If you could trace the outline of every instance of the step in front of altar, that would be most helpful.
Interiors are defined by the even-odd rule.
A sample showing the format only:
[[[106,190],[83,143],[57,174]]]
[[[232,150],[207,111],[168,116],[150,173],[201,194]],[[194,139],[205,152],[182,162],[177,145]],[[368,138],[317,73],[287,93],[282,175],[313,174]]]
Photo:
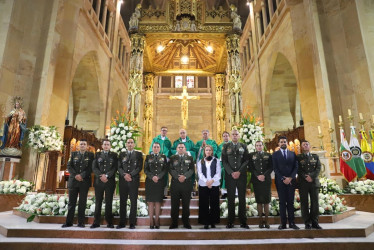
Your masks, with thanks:
[[[30,222],[26,223],[25,219],[8,212],[0,213],[0,249],[81,249],[85,247],[92,249],[121,249],[125,248],[138,249],[150,248],[155,249],[236,249],[240,247],[263,249],[287,249],[291,248],[302,249],[321,249],[326,246],[330,249],[373,249],[374,245],[374,213],[360,212],[334,223],[320,223],[324,230],[305,230],[300,223],[301,230],[278,230],[276,225],[271,225],[271,229],[260,229],[256,226],[250,226],[251,230],[242,229],[237,226],[233,229],[226,229],[224,225],[218,225],[216,229],[204,230],[202,226],[193,226],[191,230],[184,229],[181,225],[178,229],[169,230],[167,226],[161,226],[160,230],[151,229],[147,226],[137,226],[136,230],[127,229],[109,229],[104,226],[95,229],[74,227],[66,228],[61,228],[61,224],[50,224]]]
[[[353,208],[349,208],[344,213],[332,215],[321,215],[319,218],[320,223],[333,223],[354,215],[357,211]],[[54,223],[61,224],[65,223],[66,216],[48,216],[38,215],[34,217],[34,222],[41,223]],[[149,217],[137,217],[137,226],[149,226]],[[166,215],[160,215],[160,221],[161,225],[170,225],[171,221],[170,214]],[[274,225],[280,225],[280,216],[269,216],[269,224]],[[32,215],[22,211],[17,210],[13,210],[13,214],[25,218],[27,218]],[[250,225],[259,225],[258,217],[249,217],[246,222]],[[199,225],[198,220],[198,215],[190,215],[190,221],[191,225]],[[94,220],[94,216],[89,216],[85,218],[85,224],[92,224]],[[295,217],[295,223],[299,224],[303,224],[303,221],[301,217]],[[219,225],[227,225],[227,218],[221,218]],[[114,225],[119,223],[119,217],[115,216],[113,221]],[[105,225],[106,223],[103,215],[101,219],[101,224]],[[77,224],[77,218],[75,215],[74,219],[74,223]],[[198,208],[194,209],[195,213],[198,213]],[[179,222],[182,226],[182,221],[180,217]],[[237,218],[237,222],[239,221]],[[180,213],[181,215],[181,208]]]

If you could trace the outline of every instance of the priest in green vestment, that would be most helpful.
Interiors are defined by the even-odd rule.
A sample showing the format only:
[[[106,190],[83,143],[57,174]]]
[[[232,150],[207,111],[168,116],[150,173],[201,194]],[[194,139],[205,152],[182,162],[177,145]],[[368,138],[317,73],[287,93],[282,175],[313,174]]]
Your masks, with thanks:
[[[179,138],[173,142],[173,147],[172,145],[171,151],[172,155],[176,154],[176,149],[179,143],[181,143],[185,144],[186,150],[189,155],[192,156],[194,161],[196,161],[196,157],[195,146],[193,142],[187,135],[187,131],[184,129],[180,129],[179,133],[180,137],[181,138]]]
[[[163,154],[168,158],[170,158],[171,154],[171,142],[167,137],[166,135],[168,131],[167,127],[161,127],[161,131],[160,135],[159,135],[154,138],[153,139],[149,150],[149,154],[153,153],[152,152],[152,148],[154,143],[157,142],[159,143],[161,148],[160,153]]]
[[[209,130],[203,130],[202,133],[202,140],[198,141],[195,146],[195,151],[197,155],[197,161],[201,160],[203,157],[204,149],[206,145],[211,145],[213,148],[214,152],[214,156],[217,156],[218,148],[218,147],[217,143],[213,140],[209,138]]]

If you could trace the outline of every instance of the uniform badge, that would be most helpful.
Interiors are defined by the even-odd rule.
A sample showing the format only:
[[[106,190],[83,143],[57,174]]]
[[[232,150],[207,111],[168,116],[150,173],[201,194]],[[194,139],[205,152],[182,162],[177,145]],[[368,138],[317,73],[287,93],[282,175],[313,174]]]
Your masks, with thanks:
[[[150,163],[151,163],[155,160],[151,158],[147,161]]]
[[[252,158],[252,160],[256,160],[258,158],[254,155]]]
[[[191,162],[191,160],[185,160],[186,165],[187,164],[190,164]]]
[[[160,162],[164,162],[165,161],[163,157],[160,157],[159,160]]]
[[[231,147],[227,148],[227,153],[230,154],[232,153],[232,149],[230,148]]]
[[[126,162],[127,161],[127,157],[123,157],[122,162]]]
[[[309,162],[314,163],[318,162],[314,159],[313,159]]]
[[[104,160],[102,158],[98,158],[98,162],[100,163]]]
[[[243,149],[245,148],[241,147],[239,149],[239,153],[242,154],[243,154],[245,150]]]
[[[305,163],[305,160],[301,160],[300,163],[303,164]]]
[[[175,160],[173,163],[174,166],[177,166],[179,162],[177,161],[179,160]]]
[[[88,159],[90,158],[85,158],[86,161],[90,160]]]
[[[269,157],[270,156],[266,155],[262,158],[265,159],[269,159]]]

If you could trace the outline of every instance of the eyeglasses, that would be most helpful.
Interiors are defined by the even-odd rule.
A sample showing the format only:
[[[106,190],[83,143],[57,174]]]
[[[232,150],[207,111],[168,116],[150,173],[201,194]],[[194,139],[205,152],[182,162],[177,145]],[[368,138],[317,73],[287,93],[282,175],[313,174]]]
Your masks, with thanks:
[[[169,130],[160,130],[163,132],[167,132]]]

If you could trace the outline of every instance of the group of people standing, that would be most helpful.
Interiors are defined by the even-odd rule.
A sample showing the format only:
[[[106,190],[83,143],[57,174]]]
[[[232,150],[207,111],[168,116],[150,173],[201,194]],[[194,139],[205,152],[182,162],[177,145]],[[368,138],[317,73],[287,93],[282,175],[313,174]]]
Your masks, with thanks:
[[[278,191],[281,219],[281,223],[278,229],[285,229],[288,222],[290,228],[299,229],[294,222],[294,197],[297,173],[300,193],[302,216],[304,220],[306,229],[316,228],[321,229],[318,223],[318,202],[319,184],[318,177],[321,166],[318,156],[310,153],[310,145],[308,141],[302,141],[301,146],[304,152],[297,156],[287,149],[287,138],[279,137],[280,150],[272,155],[264,151],[263,142],[257,141],[255,145],[256,152],[249,153],[246,144],[239,142],[240,135],[236,129],[231,131],[231,141],[229,132],[223,132],[223,143],[219,145],[213,140],[209,138],[209,130],[202,130],[202,139],[195,144],[189,138],[185,129],[179,131],[180,137],[172,143],[167,137],[167,128],[162,126],[160,135],[154,138],[148,154],[144,162],[144,171],[146,175],[145,192],[149,213],[151,229],[160,229],[160,223],[161,205],[163,201],[165,189],[168,185],[170,173],[171,217],[170,229],[178,228],[179,207],[182,200],[182,219],[184,228],[191,229],[190,218],[190,201],[194,183],[197,178],[199,197],[199,223],[203,225],[205,229],[214,228],[220,221],[220,188],[222,195],[227,195],[222,191],[227,189],[228,211],[228,222],[225,228],[234,228],[235,216],[235,199],[237,195],[239,202],[238,212],[241,228],[250,229],[247,223],[246,210],[247,172],[250,171],[259,215],[259,228],[270,228],[268,221],[269,211],[269,204],[271,200],[271,173],[275,171],[275,183]],[[139,174],[143,166],[143,156],[141,152],[134,150],[135,144],[133,139],[129,138],[126,142],[126,150],[118,155],[110,151],[111,145],[108,139],[103,140],[102,151],[98,152],[95,156],[87,151],[87,141],[81,139],[79,151],[72,153],[68,165],[70,175],[68,184],[69,195],[68,213],[65,224],[61,227],[69,227],[73,225],[73,220],[78,193],[80,197],[78,208],[78,227],[85,227],[84,220],[88,189],[90,185],[91,170],[95,175],[95,218],[91,228],[100,227],[102,201],[105,192],[105,218],[108,228],[114,228],[112,210],[112,204],[115,187],[115,173],[119,172],[120,220],[118,229],[126,227],[127,221],[127,200],[130,199],[129,228],[135,230],[136,222],[137,202],[139,183]],[[309,209],[309,195],[312,204]]]

